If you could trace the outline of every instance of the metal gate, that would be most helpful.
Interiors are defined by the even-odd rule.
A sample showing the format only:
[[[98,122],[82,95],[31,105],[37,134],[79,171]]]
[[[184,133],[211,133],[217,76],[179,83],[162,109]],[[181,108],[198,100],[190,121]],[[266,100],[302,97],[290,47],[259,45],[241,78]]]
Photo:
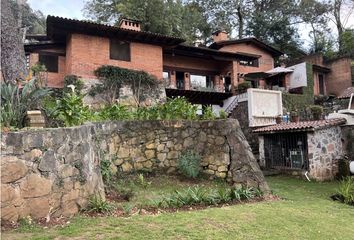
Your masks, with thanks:
[[[287,169],[308,169],[307,143],[307,136],[306,132],[290,132],[288,133],[283,133],[264,135],[264,142],[265,154],[266,168]]]

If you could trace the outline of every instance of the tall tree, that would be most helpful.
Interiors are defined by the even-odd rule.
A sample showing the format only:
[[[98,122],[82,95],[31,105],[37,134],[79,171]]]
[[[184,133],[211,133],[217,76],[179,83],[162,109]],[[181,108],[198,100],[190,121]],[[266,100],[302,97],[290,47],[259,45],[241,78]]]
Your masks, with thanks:
[[[1,69],[2,77],[5,82],[11,82],[15,83],[16,81],[24,78],[26,73],[25,62],[24,50],[23,43],[23,37],[22,33],[21,28],[18,27],[18,22],[15,18],[13,12],[11,8],[11,4],[10,0],[1,0]]]
[[[14,15],[15,19],[17,19],[19,27],[25,29],[26,33],[29,34],[45,34],[46,30],[46,18],[41,11],[32,9],[27,2],[27,0],[10,0],[12,10],[13,10]]]
[[[164,34],[186,38],[189,43],[197,42],[204,32],[210,31],[201,10],[198,5],[180,0],[151,0],[147,1],[143,0],[110,0],[106,1],[102,0],[91,0],[86,3],[84,10],[85,15],[91,19],[100,22],[116,23],[121,16],[140,20],[143,22],[142,26],[143,30]]]

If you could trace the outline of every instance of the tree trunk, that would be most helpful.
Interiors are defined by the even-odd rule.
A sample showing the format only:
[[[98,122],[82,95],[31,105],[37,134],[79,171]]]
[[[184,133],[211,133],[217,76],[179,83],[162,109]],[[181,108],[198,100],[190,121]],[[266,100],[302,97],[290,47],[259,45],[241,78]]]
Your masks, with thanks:
[[[336,27],[338,32],[338,40],[339,52],[342,52],[343,48],[342,36],[343,34],[343,27],[341,21],[341,16],[340,12],[342,4],[342,0],[335,0],[334,3],[333,13],[335,20]]]
[[[10,82],[15,83],[20,80],[25,78],[26,74],[26,69],[24,49],[23,45],[22,36],[20,29],[11,9],[9,0],[1,0],[1,72],[5,82]]]

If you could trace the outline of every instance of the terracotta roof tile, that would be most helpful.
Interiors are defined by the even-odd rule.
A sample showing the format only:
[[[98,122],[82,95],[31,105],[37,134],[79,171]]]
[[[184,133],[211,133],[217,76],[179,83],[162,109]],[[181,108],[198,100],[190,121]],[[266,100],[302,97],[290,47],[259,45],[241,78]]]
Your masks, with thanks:
[[[342,94],[338,97],[339,99],[350,98],[351,94],[354,94],[354,87],[350,87],[346,89],[345,89]]]
[[[295,122],[278,124],[270,126],[259,128],[253,131],[255,133],[270,133],[274,132],[295,131],[311,131],[332,126],[344,124],[347,121],[343,118],[335,118],[333,119],[324,120],[310,121],[304,121],[296,123]]]

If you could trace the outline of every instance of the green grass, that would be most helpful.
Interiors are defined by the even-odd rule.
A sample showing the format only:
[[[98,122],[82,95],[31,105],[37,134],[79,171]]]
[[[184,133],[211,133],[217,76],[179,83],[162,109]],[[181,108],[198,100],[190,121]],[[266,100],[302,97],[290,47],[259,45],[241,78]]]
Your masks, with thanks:
[[[330,200],[329,196],[335,192],[338,185],[337,182],[316,183],[285,177],[268,177],[268,182],[274,192],[285,200],[278,201],[244,204],[218,208],[211,208],[199,211],[165,213],[155,216],[134,216],[127,218],[116,218],[112,217],[92,218],[79,216],[70,220],[70,224],[64,228],[59,227],[44,229],[39,227],[29,230],[21,229],[3,233],[2,239],[322,239],[354,239],[354,207]]]

